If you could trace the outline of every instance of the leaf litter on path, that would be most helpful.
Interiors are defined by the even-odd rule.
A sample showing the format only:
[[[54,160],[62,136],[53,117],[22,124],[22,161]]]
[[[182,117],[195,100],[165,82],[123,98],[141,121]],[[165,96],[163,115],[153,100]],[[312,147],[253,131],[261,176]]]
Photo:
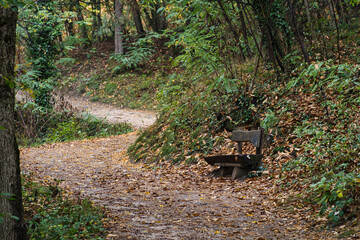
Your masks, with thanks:
[[[77,194],[82,198],[88,198],[96,204],[102,206],[106,209],[109,232],[107,239],[336,239],[337,232],[316,229],[311,217],[307,214],[306,209],[292,209],[292,213],[278,205],[278,191],[275,187],[275,180],[266,175],[241,181],[235,181],[225,178],[215,178],[208,175],[214,167],[207,166],[202,160],[199,164],[189,166],[164,164],[156,166],[130,163],[126,154],[127,147],[136,140],[137,132],[105,138],[82,140],[62,143],[46,144],[42,146],[21,149],[21,166],[24,173],[32,172],[35,179],[55,179],[62,180],[59,186],[72,193]]]

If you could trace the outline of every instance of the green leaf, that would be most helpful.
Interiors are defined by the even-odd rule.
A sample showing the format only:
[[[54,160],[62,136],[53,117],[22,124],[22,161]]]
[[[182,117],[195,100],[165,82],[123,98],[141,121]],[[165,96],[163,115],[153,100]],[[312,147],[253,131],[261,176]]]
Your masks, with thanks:
[[[16,216],[15,216],[11,216],[11,218],[15,219],[17,222],[20,218]]]

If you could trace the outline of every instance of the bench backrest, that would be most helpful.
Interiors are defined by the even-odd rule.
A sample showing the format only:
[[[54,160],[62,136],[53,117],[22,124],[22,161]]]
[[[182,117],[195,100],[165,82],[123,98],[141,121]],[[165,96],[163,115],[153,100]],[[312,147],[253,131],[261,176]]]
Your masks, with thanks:
[[[233,131],[231,136],[231,140],[234,141],[238,142],[238,153],[241,153],[242,151],[242,147],[241,142],[251,142],[256,148],[256,154],[261,154],[262,149],[263,141],[264,130],[262,129],[258,130],[254,130],[250,131],[238,130]]]

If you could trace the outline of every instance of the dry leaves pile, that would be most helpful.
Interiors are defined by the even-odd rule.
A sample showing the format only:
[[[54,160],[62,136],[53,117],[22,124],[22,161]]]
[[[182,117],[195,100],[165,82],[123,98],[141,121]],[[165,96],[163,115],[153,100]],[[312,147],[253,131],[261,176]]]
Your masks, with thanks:
[[[336,231],[319,230],[315,226],[319,223],[312,221],[308,211],[300,206],[285,210],[282,203],[284,195],[276,185],[278,174],[271,175],[266,173],[259,177],[247,179],[243,182],[235,181],[225,178],[215,178],[208,175],[214,168],[201,161],[197,165],[187,166],[173,166],[166,164],[157,167],[143,164],[130,164],[126,155],[126,149],[137,137],[136,133],[123,135],[100,139],[96,139],[50,144],[21,150],[21,159],[22,171],[26,173],[33,172],[35,179],[42,180],[62,179],[60,186],[74,196],[90,198],[95,203],[106,208],[107,213],[106,226],[109,230],[108,239],[292,239],[334,239],[337,235]]]

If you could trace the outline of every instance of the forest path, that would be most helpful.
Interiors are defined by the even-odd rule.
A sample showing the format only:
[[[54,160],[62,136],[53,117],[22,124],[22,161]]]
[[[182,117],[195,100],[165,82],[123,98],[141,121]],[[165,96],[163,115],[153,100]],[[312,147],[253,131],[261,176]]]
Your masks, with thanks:
[[[275,180],[268,175],[236,182],[226,178],[216,178],[207,176],[212,169],[202,161],[197,165],[187,166],[173,166],[169,164],[163,164],[157,167],[144,164],[131,164],[126,153],[127,148],[137,139],[137,132],[103,138],[81,140],[61,143],[46,144],[41,146],[21,149],[21,164],[22,172],[26,174],[33,173],[33,179],[51,181],[55,179],[62,180],[60,186],[76,196],[88,198],[96,204],[105,207],[108,217],[109,234],[106,239],[266,239],[335,239],[337,233],[326,231],[317,231],[313,227],[316,222],[311,221],[306,209],[292,207],[291,212],[278,205],[279,194],[275,187]],[[96,105],[92,105],[91,109],[96,109]],[[85,103],[77,102],[84,107]]]
[[[156,116],[155,112],[150,111],[146,110],[141,110],[135,109],[123,108],[110,104],[103,103],[99,102],[91,102],[86,97],[80,96],[74,92],[66,92],[68,93],[55,94],[55,106],[58,104],[66,105],[65,108],[75,109],[81,112],[87,112],[97,117],[105,120],[110,123],[116,124],[117,123],[123,123],[125,122],[131,124],[134,129],[140,129],[148,127],[153,124],[156,120]],[[28,92],[22,91],[17,91],[16,98],[18,101],[25,102],[31,97]]]
[[[134,109],[125,108],[121,108],[114,105],[98,102],[90,102],[87,98],[79,96],[75,94],[64,94],[64,99],[68,102],[75,108],[89,113],[100,118],[106,119],[110,123],[120,123],[124,122],[129,123],[133,126],[134,129],[140,129],[148,127],[154,123],[156,119],[155,113],[151,111]]]

